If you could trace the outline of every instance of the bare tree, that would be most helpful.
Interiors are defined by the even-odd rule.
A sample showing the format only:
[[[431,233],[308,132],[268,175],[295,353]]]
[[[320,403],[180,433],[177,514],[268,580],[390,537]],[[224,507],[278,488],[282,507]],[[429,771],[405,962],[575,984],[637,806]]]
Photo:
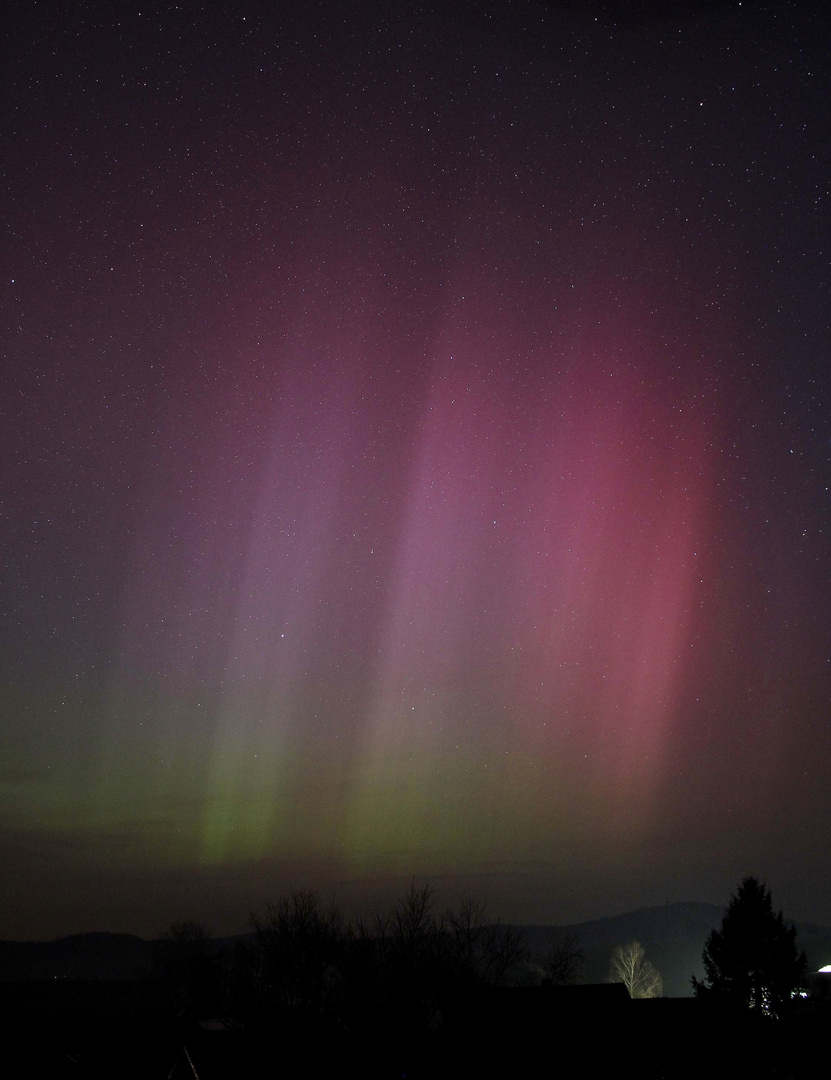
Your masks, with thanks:
[[[325,908],[316,893],[309,890],[292,890],[288,895],[268,905],[264,916],[252,915],[262,999],[272,1007],[300,1010],[310,1015],[325,1016],[333,1012],[341,995],[341,969],[344,951],[351,934],[335,904]]]
[[[158,942],[155,962],[156,974],[164,988],[164,992],[172,1009],[179,1014],[206,1016],[216,1008],[219,991],[219,968],[215,951],[212,944],[212,933],[201,924],[191,921],[174,922]]]
[[[435,902],[434,890],[428,882],[419,885],[414,879],[405,893],[396,903],[385,924],[386,932],[400,952],[412,957],[434,948],[438,929],[433,913]]]
[[[455,982],[483,985],[502,985],[510,976],[511,970],[527,958],[527,951],[522,932],[499,922],[494,923],[487,921],[485,905],[465,897],[457,910],[446,911],[441,923],[449,955],[450,978]]]
[[[643,946],[637,940],[623,945],[617,946],[612,954],[611,967],[609,979],[612,982],[623,982],[632,998],[653,998],[661,996],[663,987],[661,974],[645,959]]]
[[[382,998],[390,1024],[414,1030],[426,1030],[435,1022],[438,1012],[436,989],[441,977],[444,941],[441,929],[434,915],[435,897],[433,888],[426,882],[419,884],[414,878],[408,889],[387,915],[377,917],[374,932],[382,991]]]
[[[559,934],[554,930],[549,939],[548,949],[542,961],[544,983],[548,985],[559,986],[567,985],[575,982],[580,974],[584,960],[584,953],[576,937],[572,934]]]

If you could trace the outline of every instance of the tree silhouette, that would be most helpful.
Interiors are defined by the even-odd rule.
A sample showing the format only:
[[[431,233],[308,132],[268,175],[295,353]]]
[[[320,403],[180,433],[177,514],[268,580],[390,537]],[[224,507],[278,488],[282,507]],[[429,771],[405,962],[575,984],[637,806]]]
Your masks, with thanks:
[[[255,951],[261,1008],[267,1010],[289,1011],[308,1020],[329,1019],[337,1010],[343,993],[342,970],[345,952],[352,935],[335,904],[325,908],[315,891],[298,889],[266,907],[265,916],[251,915],[255,935]]]
[[[766,1015],[778,1017],[804,976],[807,961],[804,952],[798,953],[795,944],[795,927],[785,925],[781,911],[774,914],[770,891],[756,877],[748,876],[742,881],[723,918],[720,930],[713,930],[708,937],[703,953],[706,978],[703,982],[693,977],[693,986],[697,996],[713,995],[745,1007],[760,1009]]]
[[[207,1017],[216,1009],[220,994],[220,975],[218,959],[212,944],[212,932],[200,924],[192,921],[174,922],[156,945],[155,972],[170,1009],[179,1015]]]
[[[299,1029],[316,1032],[350,1031],[402,1040],[420,1036],[440,1024],[446,1008],[472,991],[508,983],[528,954],[520,930],[487,920],[484,905],[468,899],[457,908],[436,916],[434,891],[430,883],[414,881],[386,915],[377,915],[373,923],[348,924],[336,906],[325,907],[316,893],[298,889],[268,905],[264,915],[253,914],[254,944],[238,949],[229,963],[229,1000],[233,998],[232,1016],[240,1026],[267,1030],[277,1023],[295,1035]]]
[[[487,920],[485,905],[466,897],[457,909],[446,911],[440,923],[444,943],[445,965],[445,978],[449,983],[471,986],[501,986],[517,966],[527,958],[527,951],[522,933],[514,928]]]
[[[663,987],[661,974],[645,959],[643,946],[637,941],[617,946],[612,954],[610,982],[623,982],[632,998],[652,998],[661,996]]]
[[[437,989],[441,982],[445,945],[440,927],[434,915],[435,895],[433,888],[426,882],[419,884],[414,879],[387,915],[376,917],[374,936],[379,964],[382,1006],[388,1027],[410,1031],[426,1031],[435,1021],[439,1012]]]
[[[544,985],[562,986],[574,983],[580,974],[584,960],[584,952],[574,934],[561,934],[553,932],[549,938],[548,948],[542,962]]]

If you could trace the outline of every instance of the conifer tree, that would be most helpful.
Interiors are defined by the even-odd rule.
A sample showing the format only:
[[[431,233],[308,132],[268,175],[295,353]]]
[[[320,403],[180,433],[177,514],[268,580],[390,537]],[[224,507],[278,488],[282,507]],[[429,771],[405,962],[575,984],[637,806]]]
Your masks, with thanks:
[[[745,1007],[760,1009],[767,1016],[779,1016],[804,976],[807,961],[804,952],[798,953],[795,942],[795,927],[785,925],[782,912],[773,912],[771,895],[764,882],[750,875],[743,880],[725,912],[720,930],[712,930],[702,953],[706,979],[702,982],[693,977],[693,985],[697,996],[713,995]]]

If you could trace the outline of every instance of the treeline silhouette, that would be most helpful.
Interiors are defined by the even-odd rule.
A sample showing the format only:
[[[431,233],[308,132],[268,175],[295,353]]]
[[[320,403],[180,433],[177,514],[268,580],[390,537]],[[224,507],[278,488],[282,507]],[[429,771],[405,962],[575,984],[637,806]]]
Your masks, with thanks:
[[[483,905],[467,899],[451,910],[439,910],[430,884],[414,882],[389,910],[368,920],[348,920],[336,905],[307,890],[293,890],[251,916],[251,932],[234,939],[215,940],[209,930],[196,922],[174,923],[159,941],[127,940],[143,948],[144,977],[73,975],[74,965],[0,984],[0,1027],[6,1063],[17,1062],[20,1075],[70,1076],[98,1080],[117,1071],[122,1080],[263,1076],[283,1072],[305,1076],[358,1075],[374,1080],[406,1076],[409,1080],[534,1075],[556,1046],[555,1070],[562,1075],[636,1075],[639,1080],[695,1080],[704,1075],[806,1080],[822,1073],[828,1033],[828,1002],[798,998],[778,1019],[712,992],[695,998],[644,998],[621,982],[583,981],[583,940],[554,928],[530,937],[539,955],[531,955],[523,931],[493,921]]]
[[[209,931],[193,921],[174,924],[160,942],[151,976],[172,1014],[191,1019],[213,1019],[225,1026],[259,1033],[282,1028],[294,1039],[301,1030],[308,1036],[346,1033],[406,1040],[437,1028],[458,1001],[468,999],[470,992],[530,979],[529,956],[521,931],[489,920],[484,905],[465,899],[457,908],[437,913],[432,886],[414,882],[389,911],[369,921],[348,921],[334,903],[327,904],[313,891],[296,889],[252,916],[253,935],[230,948],[216,949]]]

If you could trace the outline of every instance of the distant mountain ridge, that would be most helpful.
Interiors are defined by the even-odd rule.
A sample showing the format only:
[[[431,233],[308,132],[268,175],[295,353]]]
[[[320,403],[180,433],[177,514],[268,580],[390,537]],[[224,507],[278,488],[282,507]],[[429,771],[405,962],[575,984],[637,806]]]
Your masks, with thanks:
[[[524,931],[532,955],[542,958],[552,934],[572,934],[586,953],[581,982],[596,983],[606,981],[614,946],[634,940],[642,942],[647,958],[663,976],[665,996],[680,997],[691,995],[691,975],[703,976],[701,955],[708,933],[719,926],[725,908],[705,903],[678,902],[572,925],[526,925],[516,927]],[[151,971],[159,942],[124,933],[93,932],[45,942],[0,941],[0,982],[58,979],[77,980],[120,980],[140,978]],[[806,950],[812,971],[831,962],[831,928],[810,924],[797,924],[798,945]],[[244,934],[212,940],[216,949],[253,936]]]
[[[675,902],[656,907],[643,908],[619,915],[568,926],[523,926],[529,947],[534,955],[544,955],[550,934],[572,934],[586,953],[581,982],[604,982],[608,977],[612,952],[617,945],[637,940],[644,946],[646,957],[662,975],[664,995],[670,997],[691,996],[691,975],[703,978],[702,950],[710,931],[720,927],[725,907],[699,902]],[[797,946],[807,951],[809,971],[831,962],[831,928],[809,923],[797,923]]]
[[[594,983],[603,982],[608,978],[612,951],[617,946],[637,939],[644,946],[646,957],[662,975],[665,995],[675,997],[691,995],[691,975],[703,976],[702,951],[707,937],[711,930],[719,926],[724,912],[724,907],[700,902],[667,903],[661,907],[643,908],[618,915],[567,926],[528,926],[524,928],[529,947],[535,955],[544,955],[550,934],[571,934],[577,939],[585,954],[582,981]]]
[[[155,944],[134,935],[120,933],[90,932],[45,942],[0,941],[0,981],[21,981],[51,979],[94,980],[115,980],[136,978],[150,969]]]

